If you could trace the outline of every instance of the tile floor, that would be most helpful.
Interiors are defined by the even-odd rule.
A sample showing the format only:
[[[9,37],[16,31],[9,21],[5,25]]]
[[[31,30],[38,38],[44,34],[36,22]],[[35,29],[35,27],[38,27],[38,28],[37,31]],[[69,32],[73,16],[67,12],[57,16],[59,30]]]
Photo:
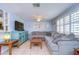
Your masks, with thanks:
[[[14,47],[16,48],[13,48],[12,56],[13,55],[50,55],[50,54],[46,45],[44,41],[43,44],[42,49],[38,46],[32,46],[31,50],[29,47],[30,46],[30,42],[28,41],[23,44],[18,48]],[[8,55],[8,51],[2,54],[3,55]]]

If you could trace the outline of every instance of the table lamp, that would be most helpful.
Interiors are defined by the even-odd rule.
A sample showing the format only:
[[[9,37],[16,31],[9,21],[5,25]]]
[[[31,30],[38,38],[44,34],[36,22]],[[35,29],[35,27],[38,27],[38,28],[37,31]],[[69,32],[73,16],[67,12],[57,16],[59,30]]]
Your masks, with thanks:
[[[4,33],[4,34],[3,38],[5,42],[9,42],[10,40],[11,34],[8,32]]]

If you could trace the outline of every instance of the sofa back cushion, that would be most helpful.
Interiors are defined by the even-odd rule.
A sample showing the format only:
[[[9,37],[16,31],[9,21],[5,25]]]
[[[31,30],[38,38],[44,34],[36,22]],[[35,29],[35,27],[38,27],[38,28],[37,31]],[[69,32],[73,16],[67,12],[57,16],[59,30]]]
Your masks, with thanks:
[[[57,34],[53,39],[55,40],[51,41],[56,44],[58,43],[59,40],[60,42],[62,35],[61,34]]]
[[[54,36],[54,40],[52,42],[56,44],[58,44],[58,41],[65,40],[69,40],[69,39],[68,37],[67,39],[65,34],[58,34],[55,38]]]
[[[69,41],[67,40],[71,41],[69,40],[75,40],[75,35],[73,34],[66,35],[62,34],[57,35],[55,36],[53,41],[52,42],[56,44],[58,44],[59,41],[65,40]]]
[[[74,40],[75,39],[75,35],[71,33],[72,34],[67,35],[66,37],[70,39],[70,40]]]
[[[61,40],[61,39],[59,36],[58,38],[53,40],[52,43],[57,44],[59,43],[57,42]]]
[[[54,33],[52,37],[55,39],[55,38],[59,36],[59,33]]]
[[[51,36],[54,36],[55,32],[53,32],[52,31]]]
[[[45,36],[45,39],[48,41],[52,42],[53,40],[53,38],[48,36]]]
[[[68,35],[63,35],[61,38],[61,40],[75,40],[75,35],[74,34],[70,34]]]

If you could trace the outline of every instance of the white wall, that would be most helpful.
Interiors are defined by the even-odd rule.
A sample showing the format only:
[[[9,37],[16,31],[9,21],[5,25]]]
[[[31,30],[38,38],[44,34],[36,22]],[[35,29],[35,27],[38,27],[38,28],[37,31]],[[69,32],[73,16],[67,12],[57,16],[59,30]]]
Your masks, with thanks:
[[[33,31],[52,31],[51,24],[51,23],[47,21],[39,22],[35,21],[37,22],[33,21],[25,21],[25,27],[24,27],[26,31],[29,31],[29,33]]]
[[[9,31],[14,31],[15,29],[15,20],[20,22],[24,23],[24,19],[21,18],[13,14],[10,14],[9,26],[9,28],[10,26]]]

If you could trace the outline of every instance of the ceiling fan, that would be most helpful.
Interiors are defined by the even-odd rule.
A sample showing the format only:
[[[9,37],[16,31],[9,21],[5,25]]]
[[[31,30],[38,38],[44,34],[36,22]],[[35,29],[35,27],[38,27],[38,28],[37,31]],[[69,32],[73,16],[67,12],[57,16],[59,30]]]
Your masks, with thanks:
[[[37,16],[39,15],[34,15],[31,17],[34,21],[35,20],[39,22],[44,19],[44,16],[39,16],[41,15]]]
[[[44,16],[38,14],[40,12],[37,12],[37,14],[35,14],[31,16],[31,19],[35,20],[39,22],[44,19]],[[40,7],[40,3],[33,3],[32,5],[33,5],[33,7],[38,7],[39,8]],[[36,12],[35,13],[36,13]]]

